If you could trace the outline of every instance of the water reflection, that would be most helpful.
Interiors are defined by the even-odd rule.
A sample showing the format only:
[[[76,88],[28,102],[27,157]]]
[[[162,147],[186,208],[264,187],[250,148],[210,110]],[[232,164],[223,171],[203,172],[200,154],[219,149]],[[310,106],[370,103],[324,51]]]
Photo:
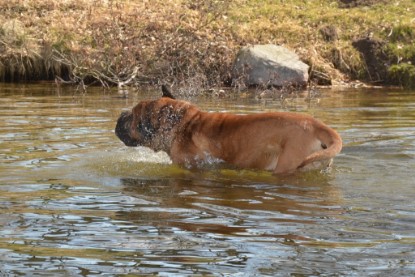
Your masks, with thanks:
[[[111,93],[98,91],[75,97],[72,91],[56,91],[50,88],[33,86],[21,87],[0,85],[0,275],[58,276],[133,275],[163,274],[168,275],[297,276],[368,275],[407,276],[415,272],[415,208],[412,176],[415,169],[415,94],[396,91],[322,91],[318,98],[308,99],[304,96],[256,98],[247,95],[243,98],[229,97],[220,100],[204,97],[190,99],[206,110],[245,113],[273,110],[290,110],[312,114],[337,129],[343,137],[345,146],[332,171],[299,173],[291,176],[274,176],[267,172],[244,170],[215,166],[189,170],[173,165],[165,153],[155,153],[145,148],[125,148],[113,133],[114,124],[121,110],[131,107],[142,98],[152,96],[131,93],[130,98],[122,99]]]
[[[287,182],[288,180],[274,180],[274,182],[260,183],[240,174],[237,178],[227,179],[230,174],[218,172],[209,172],[205,174],[198,172],[201,176],[191,178],[145,180],[132,178],[122,179],[125,194],[158,203],[157,207],[144,207],[132,213],[121,213],[130,220],[154,219],[153,225],[166,224],[191,232],[212,232],[223,235],[248,236],[255,234],[264,237],[302,237],[301,232],[288,229],[305,224],[315,224],[320,218],[326,218],[340,213],[341,195],[339,191],[327,183],[327,179],[318,174],[308,177],[315,182],[305,179],[301,182]],[[271,176],[266,177],[270,180]]]

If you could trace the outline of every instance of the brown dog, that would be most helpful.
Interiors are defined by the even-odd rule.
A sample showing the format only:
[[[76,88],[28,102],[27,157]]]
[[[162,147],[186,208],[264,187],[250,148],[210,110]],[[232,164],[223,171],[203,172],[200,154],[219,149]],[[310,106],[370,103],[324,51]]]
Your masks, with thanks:
[[[290,173],[298,169],[306,169],[326,167],[331,165],[333,157],[341,151],[342,141],[338,133],[319,121],[307,115],[279,112],[244,115],[238,115],[226,113],[210,113],[201,111],[195,106],[187,102],[175,100],[168,89],[163,85],[163,97],[157,100],[139,102],[130,112],[123,112],[118,120],[115,130],[116,135],[128,146],[145,146],[157,151],[166,151],[174,163],[190,166],[218,161],[222,161],[243,168],[248,168],[270,170],[276,173]]]

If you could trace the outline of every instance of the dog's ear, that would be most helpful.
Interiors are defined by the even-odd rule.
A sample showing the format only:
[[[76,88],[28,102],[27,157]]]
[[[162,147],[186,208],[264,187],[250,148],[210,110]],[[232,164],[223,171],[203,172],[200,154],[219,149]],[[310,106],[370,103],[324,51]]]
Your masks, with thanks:
[[[161,88],[162,88],[162,97],[166,97],[168,98],[175,99],[175,98],[172,94],[170,90],[167,86],[163,84]]]

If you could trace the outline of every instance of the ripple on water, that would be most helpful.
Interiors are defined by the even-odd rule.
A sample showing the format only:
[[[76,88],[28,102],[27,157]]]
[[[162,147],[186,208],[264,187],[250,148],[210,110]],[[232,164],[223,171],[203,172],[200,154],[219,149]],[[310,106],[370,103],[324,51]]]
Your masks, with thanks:
[[[113,127],[120,110],[130,108],[143,96],[130,94],[128,99],[114,98],[112,94],[92,93],[79,97],[50,95],[12,96],[0,97],[0,239],[0,274],[44,276],[143,275],[156,274],[160,275],[301,276],[361,276],[410,276],[415,271],[414,196],[412,181],[415,138],[413,134],[415,123],[413,97],[397,91],[389,98],[354,91],[340,94],[332,92],[320,101],[318,106],[299,97],[290,100],[290,109],[311,113],[338,129],[344,140],[344,150],[335,160],[335,166],[331,172],[313,172],[277,177],[267,172],[243,170],[216,165],[193,169],[174,166],[166,153],[156,153],[146,148],[127,148],[114,136]],[[200,104],[205,109],[243,113],[284,109],[280,101],[238,100],[227,98]]]

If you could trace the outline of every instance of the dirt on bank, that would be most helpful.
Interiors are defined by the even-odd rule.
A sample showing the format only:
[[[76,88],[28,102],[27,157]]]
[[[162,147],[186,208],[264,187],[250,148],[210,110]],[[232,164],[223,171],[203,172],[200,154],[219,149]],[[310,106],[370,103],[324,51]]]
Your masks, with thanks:
[[[412,0],[393,1],[351,0],[341,0],[337,2],[318,0],[307,3],[303,1],[275,1],[271,3],[257,0],[207,1],[177,0],[173,1],[73,0],[60,1],[46,0],[27,1],[13,0],[0,2],[0,81],[13,82],[40,80],[55,80],[79,85],[98,84],[104,86],[138,86],[166,82],[180,86],[200,88],[229,85],[231,68],[237,51],[244,45],[273,43],[292,49],[310,66],[311,81],[315,84],[327,85],[355,80],[382,85],[392,84],[415,88],[415,22],[413,16],[415,9]]]

